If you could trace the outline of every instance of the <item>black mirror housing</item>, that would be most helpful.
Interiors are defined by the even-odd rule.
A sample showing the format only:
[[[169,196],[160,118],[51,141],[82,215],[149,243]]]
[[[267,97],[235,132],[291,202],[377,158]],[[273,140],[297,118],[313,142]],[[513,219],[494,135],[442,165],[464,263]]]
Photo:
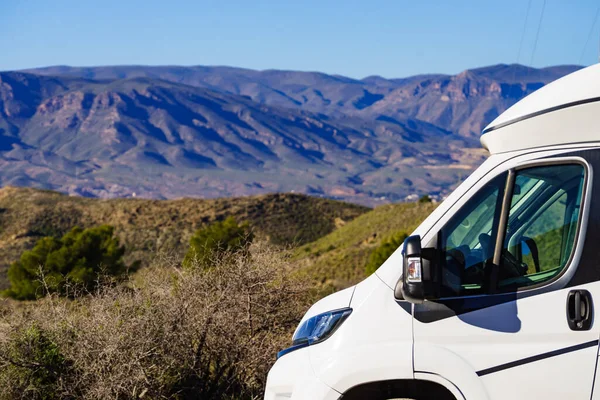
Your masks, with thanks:
[[[419,235],[409,236],[404,242],[403,255],[402,297],[406,300],[412,303],[422,303],[425,298],[425,294],[423,278],[423,263],[422,256],[421,239]]]

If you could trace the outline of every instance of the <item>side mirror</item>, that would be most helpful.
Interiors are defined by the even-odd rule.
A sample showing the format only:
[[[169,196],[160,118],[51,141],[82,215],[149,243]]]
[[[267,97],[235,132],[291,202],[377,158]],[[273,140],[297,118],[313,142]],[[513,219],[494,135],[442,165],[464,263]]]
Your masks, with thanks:
[[[425,296],[423,277],[423,267],[421,243],[421,239],[419,235],[415,235],[407,238],[404,242],[403,254],[404,258],[403,264],[402,293],[404,299],[412,303],[423,303]]]

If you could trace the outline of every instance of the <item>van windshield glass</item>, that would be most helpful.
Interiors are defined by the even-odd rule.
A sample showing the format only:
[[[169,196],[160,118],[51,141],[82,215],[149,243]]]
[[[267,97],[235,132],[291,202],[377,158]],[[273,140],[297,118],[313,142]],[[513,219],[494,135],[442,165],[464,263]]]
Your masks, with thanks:
[[[492,238],[492,232],[497,228],[506,178],[506,174],[502,174],[490,182],[485,186],[463,206],[461,210],[451,219],[441,231],[442,247],[444,258],[444,264],[442,272],[442,297],[454,296],[480,293],[484,286],[484,267],[493,257],[494,244]]]

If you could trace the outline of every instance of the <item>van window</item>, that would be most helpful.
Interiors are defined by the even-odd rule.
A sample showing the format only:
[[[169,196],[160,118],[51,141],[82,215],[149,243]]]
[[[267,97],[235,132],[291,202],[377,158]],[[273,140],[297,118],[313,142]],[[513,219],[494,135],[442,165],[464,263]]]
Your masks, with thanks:
[[[515,180],[515,194],[512,198],[498,278],[498,290],[503,291],[510,291],[548,281],[562,272],[571,257],[574,246],[581,206],[584,181],[584,168],[580,165],[553,165],[526,169],[518,171]]]
[[[476,193],[446,225],[440,232],[442,245],[443,262],[441,278],[441,297],[449,297],[482,293],[485,289],[485,268],[492,260],[494,252],[494,238],[498,227],[506,177],[505,173],[494,179]]]
[[[577,164],[567,165],[552,165],[520,169],[515,172],[514,187],[506,188],[507,174],[498,176],[481,189],[452,218],[440,231],[439,244],[442,256],[441,285],[441,297],[451,297],[514,291],[526,287],[549,281],[561,273],[572,256],[579,222],[585,175],[584,167]],[[510,190],[511,194],[507,224],[504,232],[498,232],[505,190]],[[498,234],[504,239],[499,266],[492,265]]]

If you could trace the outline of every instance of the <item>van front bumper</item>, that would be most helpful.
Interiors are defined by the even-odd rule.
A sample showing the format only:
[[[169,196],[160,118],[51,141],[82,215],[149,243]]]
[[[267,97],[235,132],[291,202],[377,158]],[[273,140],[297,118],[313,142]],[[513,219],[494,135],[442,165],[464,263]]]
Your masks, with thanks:
[[[284,355],[278,359],[268,374],[267,383],[265,391],[265,400],[338,400],[341,394],[332,389],[319,380],[315,375],[309,359],[309,352],[307,347]]]

